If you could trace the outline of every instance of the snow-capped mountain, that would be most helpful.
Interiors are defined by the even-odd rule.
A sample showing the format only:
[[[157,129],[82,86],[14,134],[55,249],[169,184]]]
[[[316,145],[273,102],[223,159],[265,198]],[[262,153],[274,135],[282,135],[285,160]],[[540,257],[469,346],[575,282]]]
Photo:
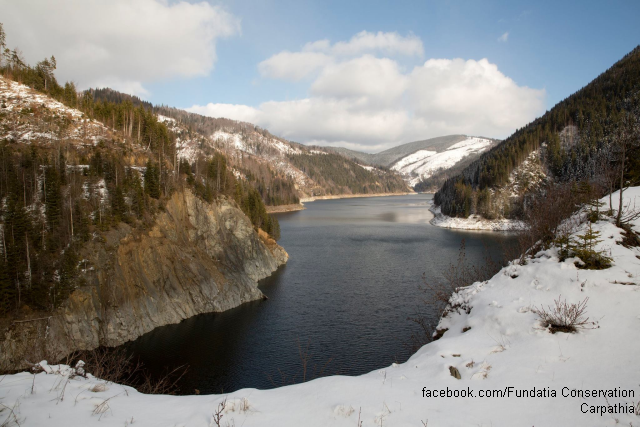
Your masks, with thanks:
[[[409,190],[396,171],[383,170],[369,165],[340,158],[330,150],[319,147],[311,147],[296,143],[273,135],[266,130],[249,123],[220,118],[210,118],[172,108],[161,107],[157,113],[158,120],[163,122],[176,138],[177,158],[186,160],[191,164],[201,156],[205,158],[216,152],[224,153],[237,178],[253,181],[264,187],[270,187],[270,178],[278,176],[292,181],[299,199],[327,195],[351,194],[360,193],[366,187],[366,193],[405,192]]]
[[[419,150],[402,158],[394,163],[390,168],[401,173],[410,186],[414,186],[423,179],[431,177],[437,171],[451,168],[465,158],[471,155],[478,155],[487,150],[494,145],[494,141],[486,138],[472,137],[467,138],[450,146],[443,151],[439,151],[425,149]]]
[[[479,155],[497,144],[497,140],[486,138],[462,135],[450,135],[402,144],[378,153],[366,153],[340,148],[332,148],[332,150],[346,157],[368,165],[378,165],[387,167],[400,173],[409,186],[413,187],[424,179],[428,178],[439,172],[443,172],[467,162],[475,160]]]

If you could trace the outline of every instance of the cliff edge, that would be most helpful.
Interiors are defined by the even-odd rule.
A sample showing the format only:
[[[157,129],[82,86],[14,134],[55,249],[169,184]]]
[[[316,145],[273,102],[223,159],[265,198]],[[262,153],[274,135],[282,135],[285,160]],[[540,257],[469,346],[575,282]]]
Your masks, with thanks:
[[[250,221],[234,202],[222,197],[210,204],[198,198],[189,190],[174,193],[149,230],[134,230],[123,222],[116,228],[95,237],[83,249],[81,265],[84,284],[73,291],[69,299],[51,315],[14,322],[6,328],[0,339],[0,368],[16,369],[26,366],[26,361],[58,360],[75,350],[87,350],[102,346],[116,346],[134,339],[159,326],[175,323],[201,313],[225,311],[246,302],[262,298],[263,294],[257,287],[258,280],[267,277],[288,259],[286,251],[261,230],[255,231]]]

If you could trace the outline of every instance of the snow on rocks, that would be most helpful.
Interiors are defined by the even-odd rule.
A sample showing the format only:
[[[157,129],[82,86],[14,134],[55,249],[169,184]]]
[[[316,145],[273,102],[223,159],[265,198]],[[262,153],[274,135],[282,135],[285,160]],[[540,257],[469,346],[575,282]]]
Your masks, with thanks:
[[[142,394],[129,387],[111,384],[90,375],[91,366],[85,366],[86,378],[73,374],[73,369],[63,365],[47,366],[39,373],[24,372],[0,378],[1,421],[14,418],[20,426],[217,426],[212,414],[225,402],[220,425],[237,426],[356,426],[360,420],[363,426],[595,426],[640,426],[640,372],[637,366],[640,343],[638,339],[640,296],[640,249],[621,246],[622,232],[609,218],[593,224],[594,230],[600,231],[602,240],[595,249],[605,251],[614,259],[612,267],[605,270],[581,270],[576,267],[574,258],[560,262],[555,248],[540,252],[524,265],[513,262],[489,280],[460,289],[451,298],[448,313],[437,326],[443,333],[440,339],[424,346],[405,363],[397,364],[357,377],[333,376],[271,390],[244,389],[223,395],[167,396]],[[591,323],[574,334],[549,332],[531,308],[551,305],[560,295],[570,303],[578,303],[588,297],[587,313]],[[625,204],[631,206],[640,195],[639,187],[625,191]],[[640,219],[632,225],[640,231]]]
[[[444,228],[468,230],[503,231],[515,231],[523,229],[525,226],[522,221],[506,219],[487,220],[478,215],[471,215],[467,218],[449,217],[441,212],[441,208],[433,205],[428,209],[434,214],[434,218],[430,222],[432,225]]]

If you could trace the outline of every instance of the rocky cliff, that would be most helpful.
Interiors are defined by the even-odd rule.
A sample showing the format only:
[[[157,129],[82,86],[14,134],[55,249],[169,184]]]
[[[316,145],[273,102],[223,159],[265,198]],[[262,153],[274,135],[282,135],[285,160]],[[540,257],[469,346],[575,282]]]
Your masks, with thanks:
[[[66,303],[53,314],[10,324],[5,330],[0,342],[0,368],[14,369],[25,365],[25,360],[58,360],[74,350],[92,349],[102,345],[115,346],[136,338],[156,327],[177,322],[199,313],[220,312],[263,297],[256,281],[268,276],[289,259],[286,251],[260,229],[257,234],[251,223],[234,202],[222,198],[209,205],[186,190],[174,194],[148,231],[132,230],[126,223],[96,238],[85,246],[81,264],[83,285],[74,291]]]

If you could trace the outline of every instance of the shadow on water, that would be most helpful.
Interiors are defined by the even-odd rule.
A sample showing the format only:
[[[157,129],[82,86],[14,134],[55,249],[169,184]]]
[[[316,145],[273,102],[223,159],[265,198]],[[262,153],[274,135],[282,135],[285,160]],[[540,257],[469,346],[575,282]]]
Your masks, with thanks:
[[[289,262],[260,283],[260,288],[270,299],[248,303],[223,313],[199,315],[177,324],[158,328],[125,346],[153,372],[164,372],[168,368],[189,364],[189,370],[180,381],[180,391],[185,394],[230,392],[242,388],[268,389],[302,377],[300,349],[308,351],[308,378],[314,366],[319,370],[330,360],[323,373],[357,375],[387,366],[394,362],[404,362],[410,356],[406,345],[417,326],[406,319],[427,308],[420,304],[422,294],[419,289],[424,273],[428,280],[438,280],[450,263],[456,260],[461,239],[465,238],[469,262],[482,262],[484,247],[488,248],[492,256],[497,257],[502,244],[513,242],[513,237],[506,234],[460,232],[433,227],[428,223],[432,216],[427,207],[431,198],[430,194],[380,198],[331,200],[309,203],[306,210],[279,214],[282,238],[279,243],[291,254]],[[439,313],[427,313],[436,321]]]

